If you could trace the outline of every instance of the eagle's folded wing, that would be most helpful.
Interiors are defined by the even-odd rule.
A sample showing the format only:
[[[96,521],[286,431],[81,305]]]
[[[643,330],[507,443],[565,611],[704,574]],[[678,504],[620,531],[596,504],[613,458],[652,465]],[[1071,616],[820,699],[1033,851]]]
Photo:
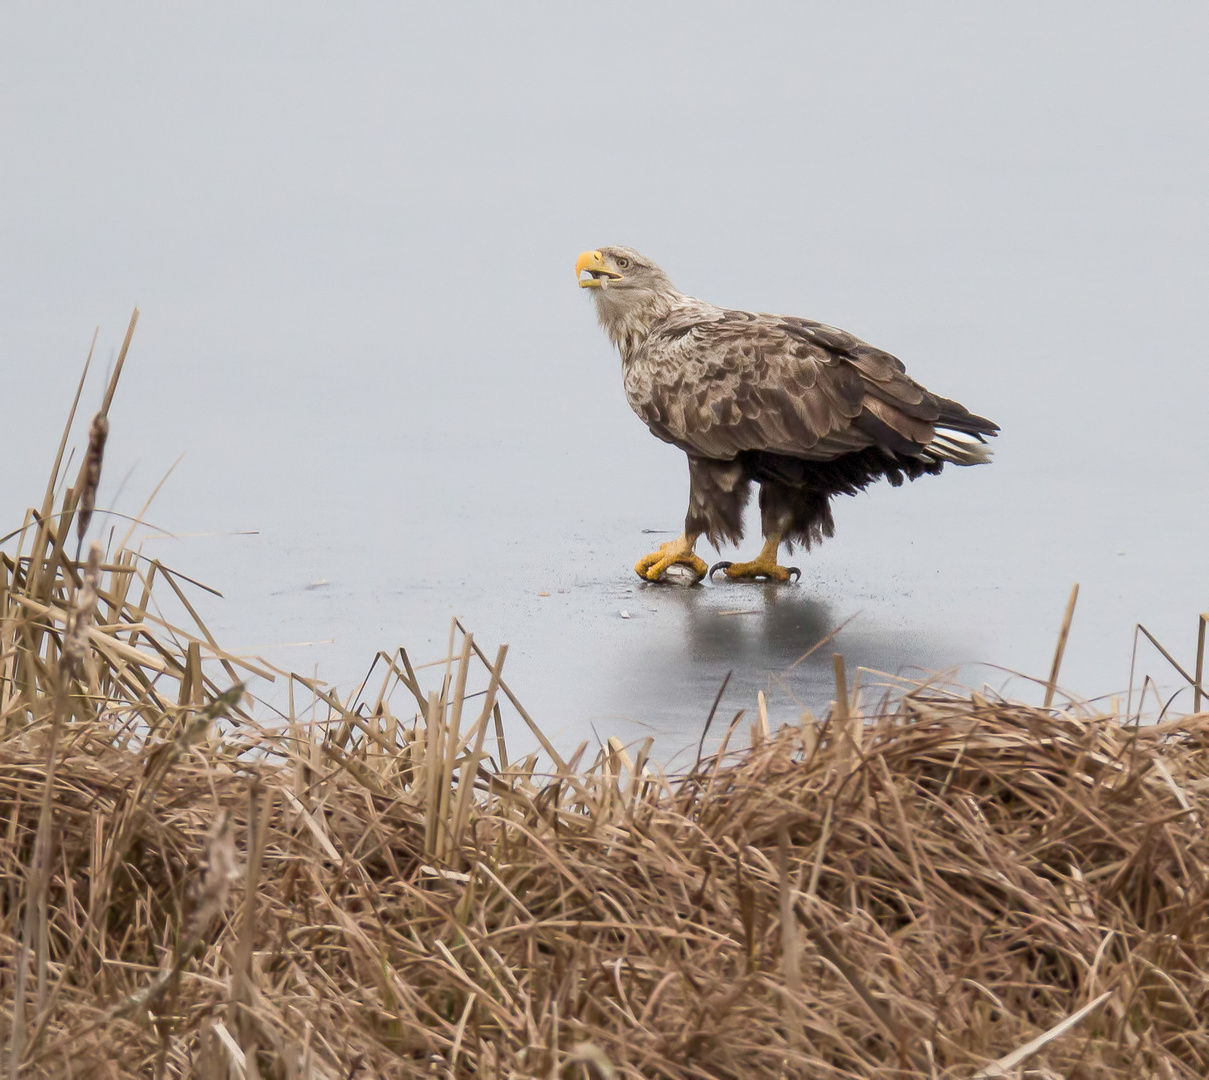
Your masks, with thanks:
[[[987,420],[972,415],[957,403],[932,395],[907,375],[900,360],[840,330],[803,319],[714,309],[709,318],[673,317],[653,329],[645,344],[643,369],[650,386],[642,387],[640,412],[654,434],[704,458],[729,459],[744,451],[762,450],[813,460],[827,460],[875,445],[893,453],[971,463],[985,454],[975,441],[998,429]],[[943,429],[963,434],[955,439]]]

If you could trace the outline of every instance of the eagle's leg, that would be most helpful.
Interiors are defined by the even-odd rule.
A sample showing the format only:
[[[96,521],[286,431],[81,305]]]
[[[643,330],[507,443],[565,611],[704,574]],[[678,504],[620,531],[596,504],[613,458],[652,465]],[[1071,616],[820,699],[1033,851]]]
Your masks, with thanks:
[[[777,532],[766,536],[764,546],[755,560],[741,563],[720,562],[711,567],[709,573],[711,577],[717,570],[722,570],[729,580],[753,580],[762,579],[785,583],[802,576],[799,567],[783,567],[778,564],[777,557],[781,541],[781,533]]]
[[[644,580],[654,582],[660,580],[669,567],[676,565],[684,565],[693,570],[699,580],[705,577],[707,570],[707,564],[693,552],[699,533],[684,533],[674,540],[662,544],[658,550],[641,558],[634,567],[637,574]]]
[[[783,583],[802,576],[798,567],[783,567],[778,564],[777,557],[781,542],[800,543],[807,548],[835,532],[827,493],[792,480],[807,478],[801,473],[806,464],[796,459],[781,459],[767,455],[757,463],[763,474],[760,478],[760,498],[761,522],[765,543],[758,557],[752,563],[719,563],[710,569],[710,577],[721,568],[730,580],[766,579]]]

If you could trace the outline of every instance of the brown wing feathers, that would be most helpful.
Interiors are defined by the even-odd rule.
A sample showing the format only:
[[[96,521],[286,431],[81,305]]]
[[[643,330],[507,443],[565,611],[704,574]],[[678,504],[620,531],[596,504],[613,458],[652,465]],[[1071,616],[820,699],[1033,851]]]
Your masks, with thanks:
[[[772,451],[821,461],[875,445],[904,456],[920,456],[936,439],[938,426],[979,438],[997,431],[996,425],[965,410],[960,404],[931,394],[908,376],[900,360],[832,327],[805,320],[726,311],[704,321],[653,329],[647,348],[676,355],[674,364],[655,367],[646,419],[655,434],[701,456],[728,459],[748,450]]]

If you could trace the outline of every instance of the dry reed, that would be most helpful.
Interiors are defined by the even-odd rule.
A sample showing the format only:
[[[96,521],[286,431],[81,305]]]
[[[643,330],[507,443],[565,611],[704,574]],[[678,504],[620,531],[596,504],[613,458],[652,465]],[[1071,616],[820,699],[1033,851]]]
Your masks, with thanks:
[[[60,463],[13,556],[0,553],[0,1025],[9,1076],[752,1078],[1207,1077],[1209,1069],[1209,713],[1142,727],[1089,707],[1039,708],[917,684],[864,708],[837,659],[837,700],[828,717],[770,730],[763,701],[748,749],[701,757],[685,775],[666,776],[648,754],[610,739],[590,763],[543,743],[552,765],[508,761],[498,700],[502,694],[529,720],[502,677],[505,649],[493,660],[456,624],[439,688],[426,692],[405,650],[378,656],[376,693],[340,696],[314,681],[290,675],[291,709],[281,725],[261,726],[247,712],[243,681],[273,673],[224,653],[201,625],[169,626],[156,612],[154,590],[166,590],[191,611],[178,574],[124,545],[91,555],[91,569],[63,555],[64,540],[86,503],[89,462],[52,511]],[[82,615],[94,590],[94,624]]]

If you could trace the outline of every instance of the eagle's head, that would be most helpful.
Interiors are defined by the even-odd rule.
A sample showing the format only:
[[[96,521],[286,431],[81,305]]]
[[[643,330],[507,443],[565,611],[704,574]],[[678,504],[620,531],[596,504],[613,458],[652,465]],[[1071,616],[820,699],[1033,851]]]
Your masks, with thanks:
[[[614,342],[618,344],[636,335],[643,336],[653,321],[664,314],[681,297],[665,273],[652,261],[631,248],[620,246],[611,246],[583,252],[575,263],[579,287],[592,289],[599,321]]]

